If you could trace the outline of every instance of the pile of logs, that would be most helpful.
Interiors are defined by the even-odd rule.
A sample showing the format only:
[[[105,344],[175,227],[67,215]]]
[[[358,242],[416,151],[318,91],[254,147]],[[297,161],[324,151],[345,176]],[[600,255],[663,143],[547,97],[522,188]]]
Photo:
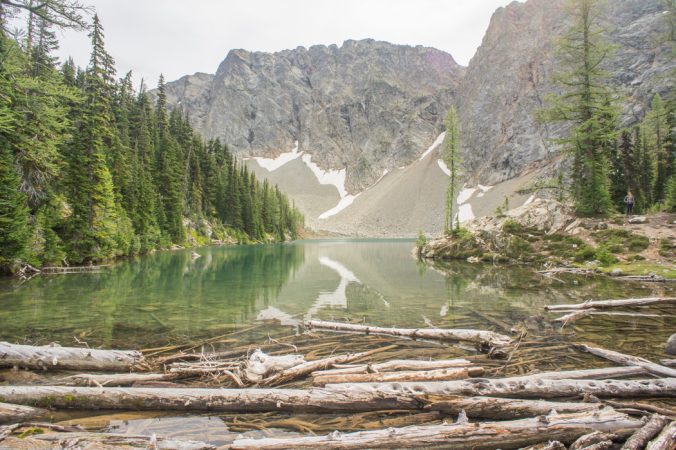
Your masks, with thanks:
[[[215,448],[209,443],[164,439],[160,437],[95,433],[37,421],[47,419],[54,409],[239,413],[339,414],[343,413],[410,414],[398,426],[347,432],[341,429],[327,434],[253,438],[233,437],[227,448],[237,449],[328,448],[403,448],[437,446],[444,448],[553,448],[586,449],[628,448],[673,449],[676,445],[676,409],[653,403],[653,399],[676,399],[676,370],[639,357],[586,344],[570,345],[570,351],[590,353],[619,365],[613,367],[530,373],[518,376],[485,378],[489,357],[478,355],[434,360],[386,358],[387,353],[396,353],[397,340],[411,339],[442,342],[459,341],[470,343],[483,352],[499,349],[510,356],[521,342],[492,331],[460,329],[401,329],[319,321],[307,322],[307,333],[321,331],[393,336],[396,341],[360,352],[332,354],[318,358],[292,350],[275,354],[258,349],[250,353],[232,352],[143,356],[140,352],[47,346],[41,347],[0,343],[0,366],[36,370],[43,376],[38,384],[0,385],[0,439],[0,446],[12,446],[20,439],[38,445],[67,446],[74,442],[83,447],[125,445],[132,448]],[[618,302],[591,302],[580,305],[557,305],[550,310],[597,310],[618,306]],[[675,299],[635,299],[624,304],[672,303]],[[38,428],[41,432],[25,437],[26,430]]]

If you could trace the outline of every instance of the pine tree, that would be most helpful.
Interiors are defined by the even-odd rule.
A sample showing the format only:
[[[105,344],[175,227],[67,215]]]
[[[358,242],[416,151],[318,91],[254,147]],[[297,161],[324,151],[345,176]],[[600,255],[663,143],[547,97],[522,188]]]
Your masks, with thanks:
[[[668,121],[668,113],[660,95],[656,93],[651,102],[651,109],[646,115],[643,121],[643,126],[646,133],[645,145],[654,158],[655,172],[654,188],[652,194],[654,202],[660,202],[664,200],[668,173],[669,158],[667,144],[667,135],[669,134]]]
[[[610,144],[616,137],[616,122],[617,112],[607,82],[608,76],[602,68],[611,48],[601,39],[604,32],[599,22],[600,12],[600,2],[596,0],[570,0],[569,11],[574,23],[561,40],[559,49],[564,64],[569,70],[556,78],[564,90],[559,96],[550,98],[551,107],[542,113],[542,118],[548,121],[568,122],[571,126],[569,136],[558,141],[572,156],[572,170],[571,174],[574,200],[577,212],[583,215],[603,215],[608,213],[611,207],[611,201],[609,189],[609,158]]]
[[[445,146],[442,158],[450,172],[450,177],[446,195],[445,222],[445,232],[450,234],[453,230],[453,209],[455,202],[457,184],[459,173],[460,161],[459,150],[460,128],[457,113],[453,105],[449,110],[445,118],[446,134],[444,143]]]
[[[15,259],[22,258],[29,234],[27,218],[28,211],[25,205],[26,201],[25,195],[20,191],[20,177],[17,170],[12,153],[6,140],[0,136],[0,268],[9,266]]]

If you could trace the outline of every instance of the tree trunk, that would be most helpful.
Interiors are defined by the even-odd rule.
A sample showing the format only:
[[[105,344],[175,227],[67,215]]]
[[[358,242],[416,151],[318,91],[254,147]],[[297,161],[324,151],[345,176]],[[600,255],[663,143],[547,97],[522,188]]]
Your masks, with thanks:
[[[393,360],[381,363],[355,365],[348,367],[312,372],[312,377],[320,376],[346,374],[373,373],[400,371],[406,371],[410,370],[417,371],[439,369],[443,369],[457,367],[471,366],[473,363],[465,359],[450,359],[446,360]]]
[[[662,430],[665,426],[669,424],[670,420],[666,417],[656,414],[655,413],[644,426],[638,430],[627,440],[621,450],[641,450],[645,448],[646,444]]]
[[[634,366],[626,366],[622,367],[614,367],[594,369],[587,369],[564,371],[554,371],[538,373],[530,375],[527,375],[511,378],[516,381],[533,381],[543,379],[549,379],[553,380],[558,379],[605,379],[630,376],[647,375],[649,372],[642,367]]]
[[[672,369],[652,362],[645,359],[613,351],[595,347],[582,344],[578,344],[574,346],[581,350],[620,364],[642,367],[651,373],[659,376],[672,377],[676,377],[676,369]]]
[[[140,352],[134,351],[106,350],[52,346],[39,346],[17,345],[4,342],[0,342],[0,367],[13,366],[32,369],[55,370],[68,369],[86,371],[90,370],[99,371],[122,371],[127,370],[141,361],[143,357]]]
[[[318,320],[312,320],[305,323],[311,328],[335,331],[352,332],[356,332],[368,334],[375,334],[399,336],[411,338],[435,340],[448,341],[466,341],[481,344],[487,344],[492,347],[508,345],[512,341],[510,337],[497,333],[489,331],[465,329],[445,329],[431,328],[411,329],[391,328],[377,327],[353,324],[330,322]]]
[[[388,382],[403,381],[441,381],[463,379],[471,377],[478,377],[484,375],[484,369],[481,367],[473,367],[469,368],[440,369],[423,371],[409,371],[353,374],[342,374],[315,376],[313,379],[313,385],[321,386],[332,383]]]
[[[676,397],[676,378],[629,380],[596,380],[548,379],[521,379],[517,377],[512,379],[475,379],[441,382],[358,383],[334,384],[325,385],[325,389],[338,393],[346,394],[369,393],[382,395],[421,396],[426,394],[439,395],[492,396],[514,398],[553,398],[572,397],[589,394],[599,397]]]
[[[645,450],[673,450],[676,446],[676,421],[673,421],[669,424],[668,424],[654,440],[650,441]]]
[[[276,449],[299,448],[346,449],[379,448],[407,448],[441,446],[445,448],[460,449],[470,448],[477,449],[512,449],[534,444],[549,440],[558,440],[565,443],[570,443],[580,436],[596,430],[609,431],[638,428],[642,422],[611,410],[607,409],[595,413],[567,414],[503,422],[483,423],[461,423],[425,426],[413,426],[342,434],[337,432],[327,435],[288,439],[281,438],[243,439],[236,440],[231,446],[232,449]]]
[[[627,299],[613,300],[589,301],[578,304],[571,304],[551,305],[545,306],[545,309],[550,311],[563,310],[592,309],[593,308],[599,309],[620,307],[633,306],[641,306],[657,304],[663,304],[676,302],[676,297],[650,297],[648,298]]]
[[[97,449],[102,448],[110,449],[115,448],[130,448],[176,450],[216,450],[216,446],[202,442],[183,440],[171,440],[160,437],[127,435],[111,433],[77,432],[69,432],[65,433],[57,433],[33,434],[23,438],[8,438],[3,442],[10,448],[28,448],[33,447],[45,449],[44,445],[48,445],[52,448],[66,449],[77,448]]]
[[[5,423],[11,423],[22,422],[45,416],[49,413],[47,410],[39,408],[5,403],[0,403],[0,424]]]

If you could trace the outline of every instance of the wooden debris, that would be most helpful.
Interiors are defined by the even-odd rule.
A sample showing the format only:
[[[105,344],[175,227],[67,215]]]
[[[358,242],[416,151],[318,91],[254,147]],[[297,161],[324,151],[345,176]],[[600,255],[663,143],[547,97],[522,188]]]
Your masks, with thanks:
[[[141,362],[142,356],[140,352],[134,351],[106,350],[53,346],[35,346],[11,344],[6,342],[0,342],[0,367],[17,367],[48,370],[68,369],[85,371],[89,370],[98,371],[121,371],[126,370]]]
[[[313,377],[329,375],[369,373],[416,370],[427,370],[442,369],[469,366],[473,364],[469,361],[461,358],[459,359],[437,360],[426,361],[428,360],[392,360],[380,363],[371,364],[353,365],[346,367],[312,372]]]
[[[438,369],[424,371],[408,371],[390,372],[370,373],[352,374],[354,373],[315,376],[313,379],[313,384],[319,386],[331,383],[351,383],[374,382],[416,381],[439,381],[463,379],[473,377],[478,377],[484,375],[484,369],[481,367],[466,367],[464,368]]]
[[[335,432],[328,435],[288,439],[280,438],[248,439],[237,439],[230,447],[237,450],[254,449],[310,448],[341,449],[384,448],[393,446],[406,448],[440,446],[455,448],[516,448],[538,443],[544,440],[556,440],[566,443],[572,442],[580,436],[596,430],[610,432],[622,429],[635,429],[641,426],[642,422],[609,409],[593,413],[564,414],[502,422],[472,423],[461,421],[454,424],[423,426],[416,426],[350,433]]]
[[[621,402],[609,400],[605,400],[604,403],[614,408],[619,409],[631,409],[639,411],[643,411],[652,412],[661,415],[667,416],[671,418],[676,418],[676,411],[668,408],[661,407],[646,403],[634,402]]]
[[[582,344],[576,344],[574,347],[578,349],[601,357],[620,364],[630,365],[642,367],[648,371],[659,376],[676,377],[676,369],[672,369],[652,362],[645,359],[609,350]]]
[[[646,424],[632,435],[625,443],[622,448],[622,450],[641,450],[645,448],[647,443],[661,431],[670,421],[668,418],[657,414],[654,414]]]
[[[673,450],[676,446],[676,421],[673,421],[669,424],[668,424],[654,440],[650,441],[646,447],[646,450]]]
[[[567,324],[572,323],[590,314],[597,310],[594,308],[589,308],[591,309],[586,309],[575,311],[555,319],[553,319],[553,322],[558,322],[562,323],[562,328],[566,326]]]
[[[78,374],[66,377],[62,380],[78,385],[93,386],[130,386],[136,383],[144,383],[156,381],[167,381],[176,379],[178,375],[170,373],[168,374],[154,373],[124,373],[120,374]]]
[[[578,304],[569,304],[551,305],[545,306],[545,309],[550,311],[565,310],[590,309],[594,308],[597,309],[611,308],[631,306],[639,306],[667,304],[676,302],[676,297],[649,297],[647,298],[624,299],[614,300],[590,301]]]
[[[410,329],[377,327],[345,323],[330,322],[318,320],[312,320],[305,323],[309,328],[333,331],[389,335],[405,337],[415,339],[423,339],[447,341],[465,341],[497,347],[507,345],[511,343],[511,338],[505,335],[489,331],[465,329],[448,329],[430,328]]]
[[[216,449],[216,446],[202,442],[186,440],[174,440],[153,436],[139,436],[114,433],[74,432],[61,432],[57,433],[37,433],[23,438],[19,438],[15,441],[6,438],[5,444],[12,448],[14,442],[26,449],[26,445],[38,448],[46,448],[40,446],[47,444],[49,448],[70,449],[130,448],[174,450],[209,450]]]
[[[46,416],[49,412],[44,409],[27,406],[4,403],[0,403],[0,424],[16,422],[22,422],[29,420]]]

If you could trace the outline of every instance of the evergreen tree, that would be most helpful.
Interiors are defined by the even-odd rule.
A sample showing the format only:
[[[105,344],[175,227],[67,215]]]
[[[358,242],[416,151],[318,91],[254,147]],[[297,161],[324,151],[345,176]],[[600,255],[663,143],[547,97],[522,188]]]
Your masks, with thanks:
[[[445,120],[446,131],[444,152],[442,158],[450,172],[450,177],[446,195],[445,224],[445,230],[447,234],[453,231],[453,209],[455,202],[457,183],[459,172],[460,163],[459,148],[460,128],[456,110],[452,105],[447,114]]]
[[[564,64],[568,71],[558,75],[557,80],[564,89],[559,96],[550,98],[551,107],[541,115],[545,120],[567,122],[571,127],[568,137],[558,141],[572,156],[572,177],[573,195],[577,212],[584,215],[600,215],[607,214],[611,207],[611,199],[609,189],[609,145],[616,137],[616,121],[617,113],[607,82],[608,77],[602,67],[611,49],[602,39],[604,31],[599,23],[600,11],[600,2],[596,0],[570,0],[569,11],[574,23],[560,41],[560,53]]]
[[[668,113],[662,100],[659,94],[655,94],[651,103],[651,109],[646,115],[643,121],[646,138],[644,143],[646,149],[654,160],[655,170],[655,177],[652,195],[654,202],[660,202],[664,200],[665,196],[665,192],[668,175],[669,157],[667,145],[667,135],[669,134],[668,121]]]
[[[25,195],[20,189],[20,178],[15,164],[13,155],[6,140],[0,136],[0,267],[11,265],[14,260],[22,257],[29,234],[27,218],[28,213],[25,203]]]

